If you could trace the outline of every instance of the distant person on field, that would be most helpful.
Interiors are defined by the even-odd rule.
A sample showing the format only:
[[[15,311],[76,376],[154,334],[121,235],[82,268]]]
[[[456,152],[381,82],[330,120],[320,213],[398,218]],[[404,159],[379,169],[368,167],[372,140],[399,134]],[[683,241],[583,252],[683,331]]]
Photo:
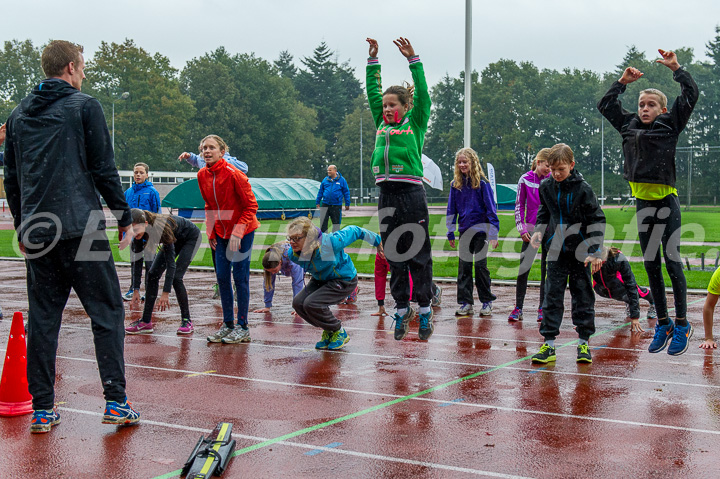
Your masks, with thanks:
[[[328,174],[322,181],[316,199],[316,205],[321,211],[322,222],[321,231],[325,233],[328,229],[328,221],[331,220],[333,224],[333,232],[338,231],[342,220],[342,205],[344,200],[346,210],[350,209],[350,195],[348,185],[345,179],[337,170],[336,165],[330,165],[327,169]]]
[[[125,191],[125,197],[129,207],[154,213],[161,213],[161,202],[159,193],[152,183],[149,179],[149,167],[146,163],[139,162],[134,165],[133,172],[134,184]],[[142,262],[144,258],[140,253],[141,249],[136,251],[137,246],[142,246],[142,243],[134,241],[131,244],[131,265],[133,271],[135,271],[134,263]],[[123,299],[127,301],[132,300],[133,294],[133,286],[131,285],[127,293],[123,295]],[[149,267],[153,260],[146,256],[145,261],[146,271]],[[140,284],[142,273],[142,269],[140,266],[139,271],[138,285]]]
[[[551,176],[540,184],[540,205],[534,232],[531,238],[531,246],[536,249],[541,246],[548,249],[547,275],[540,333],[545,339],[540,351],[532,357],[532,362],[545,364],[556,360],[555,339],[560,332],[560,326],[563,319],[565,290],[569,286],[572,302],[571,316],[579,337],[577,352],[577,362],[592,363],[588,341],[595,332],[595,295],[593,291],[591,275],[599,270],[602,263],[601,254],[605,225],[605,216],[590,186],[575,168],[574,156],[570,147],[561,143],[553,146],[548,154],[548,164],[551,170]]]
[[[703,309],[704,340],[699,347],[703,349],[717,349],[717,342],[714,340],[713,333],[714,311],[720,296],[720,267],[713,274],[708,285],[706,300]]]
[[[667,105],[667,96],[657,89],[647,89],[640,92],[636,112],[629,112],[623,108],[618,98],[625,90],[627,85],[640,79],[643,73],[632,67],[627,68],[619,80],[614,83],[598,104],[598,108],[623,137],[624,177],[629,182],[636,204],[639,239],[650,288],[655,301],[658,318],[654,337],[648,348],[649,352],[656,353],[664,350],[669,342],[668,355],[680,355],[686,351],[694,329],[687,319],[687,286],[679,251],[679,234],[675,234],[681,227],[681,213],[676,184],[676,167],[675,154],[679,135],[687,124],[699,96],[699,90],[691,76],[678,62],[675,52],[658,50],[662,58],[656,61],[673,70],[673,79],[681,85],[681,92],[668,112]],[[660,253],[661,242],[665,266],[672,284],[675,307],[675,323],[669,318]]]
[[[178,157],[178,161],[185,161],[193,167],[201,169],[206,165],[206,163],[202,156],[191,152],[184,152]],[[223,155],[223,159],[229,164],[237,168],[246,175],[248,174],[248,165],[244,162],[239,160],[229,154],[229,146]],[[219,284],[216,282],[213,286],[213,294],[212,299],[216,299],[220,298]],[[211,255],[214,269],[217,273],[216,261],[214,253],[214,248],[212,248],[212,253]]]
[[[61,421],[55,405],[56,357],[63,313],[71,291],[75,291],[90,319],[97,363],[106,402],[102,423],[123,425],[137,423],[140,417],[127,400],[124,355],[124,311],[119,282],[106,232],[101,196],[117,219],[120,235],[130,231],[131,214],[123,193],[104,113],[98,100],[80,92],[84,75],[83,47],[67,41],[53,40],[44,49],[40,58],[46,78],[14,109],[7,123],[4,184],[21,251],[26,256],[29,315],[27,327],[27,377],[34,410],[30,427],[31,433],[46,433]],[[126,245],[131,239],[126,233],[120,245]]]

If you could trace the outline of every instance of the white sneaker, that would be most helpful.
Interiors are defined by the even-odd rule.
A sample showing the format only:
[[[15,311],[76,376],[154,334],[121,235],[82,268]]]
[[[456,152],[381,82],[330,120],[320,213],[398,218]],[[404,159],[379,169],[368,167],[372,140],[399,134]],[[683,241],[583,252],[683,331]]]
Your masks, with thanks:
[[[482,316],[488,316],[492,314],[492,302],[484,302],[486,303],[482,303],[482,307],[479,313]]]
[[[207,337],[207,341],[217,343],[222,342],[222,339],[229,335],[234,329],[229,328],[224,322],[222,326],[218,331],[212,335]]]
[[[229,344],[233,344],[247,342],[251,341],[249,329],[244,329],[237,324],[236,327],[227,335],[221,339],[222,343]]]
[[[468,303],[464,303],[456,310],[455,315],[458,316],[471,316],[474,312],[473,305]]]

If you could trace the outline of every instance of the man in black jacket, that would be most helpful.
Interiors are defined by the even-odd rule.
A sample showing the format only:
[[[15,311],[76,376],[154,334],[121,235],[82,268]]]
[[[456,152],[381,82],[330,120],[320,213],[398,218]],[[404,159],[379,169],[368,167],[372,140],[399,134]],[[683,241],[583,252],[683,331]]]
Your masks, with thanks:
[[[129,230],[131,218],[115,165],[110,136],[100,103],[80,90],[84,77],[84,60],[81,46],[65,41],[52,41],[42,52],[42,67],[47,77],[14,110],[8,120],[5,156],[5,188],[21,250],[27,259],[27,284],[29,305],[27,366],[29,389],[33,399],[32,433],[46,433],[61,420],[54,406],[55,362],[63,310],[72,287],[77,294],[91,320],[97,362],[106,401],[103,423],[132,424],[139,422],[139,415],[127,401],[125,390],[124,355],[124,312],[118,279],[105,229],[104,213],[98,194],[102,196],[117,219],[121,234]]]

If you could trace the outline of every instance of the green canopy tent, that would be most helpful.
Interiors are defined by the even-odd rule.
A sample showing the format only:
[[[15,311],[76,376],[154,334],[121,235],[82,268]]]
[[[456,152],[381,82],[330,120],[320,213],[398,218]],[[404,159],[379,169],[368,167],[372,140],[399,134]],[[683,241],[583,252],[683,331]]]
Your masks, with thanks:
[[[252,190],[258,202],[258,219],[295,217],[303,215],[313,215],[316,205],[315,200],[321,183],[314,180],[299,178],[249,178]],[[180,184],[168,193],[162,201],[162,206],[179,210],[179,215],[185,217],[204,217],[204,211],[205,203],[200,193],[197,179],[191,179]]]
[[[515,204],[517,193],[517,184],[497,184],[497,197],[498,209],[506,210],[515,208]]]

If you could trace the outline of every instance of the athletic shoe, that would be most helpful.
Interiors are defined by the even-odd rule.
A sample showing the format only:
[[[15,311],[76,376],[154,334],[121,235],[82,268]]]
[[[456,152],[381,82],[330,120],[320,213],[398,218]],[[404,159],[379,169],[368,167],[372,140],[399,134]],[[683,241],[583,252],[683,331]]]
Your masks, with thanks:
[[[346,343],[350,341],[347,332],[342,327],[340,330],[335,332],[331,333],[330,341],[327,348],[329,350],[338,350],[343,348]]]
[[[122,296],[123,300],[126,301],[131,301],[133,296],[133,289],[130,289],[128,292],[123,295]]]
[[[442,288],[434,283],[432,284],[433,288],[432,287],[433,291],[432,297],[431,304],[432,307],[437,307],[441,305],[442,301]]]
[[[589,345],[587,343],[577,346],[577,363],[592,363],[592,358],[589,349]]]
[[[689,343],[689,339],[693,336],[694,329],[688,321],[688,325],[684,327],[676,324],[673,332],[673,336],[667,351],[669,355],[678,356],[684,353],[688,349]]]
[[[222,343],[229,344],[246,343],[251,342],[250,334],[249,329],[245,329],[238,325],[232,330],[226,336],[221,339]]]
[[[344,304],[352,304],[357,302],[359,287],[356,286],[356,287],[352,293],[346,297],[347,298],[341,302]]]
[[[401,340],[407,335],[409,328],[409,323],[415,316],[415,310],[411,307],[409,307],[407,313],[402,317],[396,312],[393,317],[393,321],[395,324],[395,329],[394,336],[395,340]]]
[[[217,343],[222,342],[222,339],[231,333],[233,329],[229,327],[224,323],[223,323],[222,327],[216,332],[212,335],[207,337],[207,341]]]
[[[465,303],[461,303],[463,304],[456,310],[455,315],[458,316],[469,316],[473,315],[474,311],[473,306],[472,304]]]
[[[108,401],[107,400],[102,422],[104,424],[129,425],[137,424],[140,419],[140,415],[132,406],[130,402],[126,400],[122,404],[115,401]]]
[[[542,322],[543,318],[543,312],[542,308],[538,308],[538,317],[537,321],[540,322]]]
[[[220,298],[220,294],[219,285],[220,284],[216,283],[213,286],[213,294],[212,299],[216,299]]]
[[[189,334],[193,332],[194,330],[193,324],[191,320],[189,319],[182,319],[181,324],[177,331],[177,334]]]
[[[125,328],[126,333],[131,335],[140,334],[149,334],[153,333],[154,329],[152,322],[148,323],[145,323],[140,320],[132,322],[129,326]]]
[[[515,307],[511,313],[508,318],[508,321],[519,321],[523,320],[523,312],[521,308]]]
[[[662,325],[658,323],[655,328],[654,338],[648,348],[649,353],[656,353],[662,351],[666,347],[672,336],[674,329],[674,325],[671,320],[668,325]]]
[[[320,350],[324,350],[328,349],[333,332],[324,330],[322,334],[321,339],[320,341],[316,343],[315,348],[316,349]]]
[[[543,343],[538,353],[532,356],[532,362],[545,364],[556,360],[556,351],[554,347],[550,347],[547,343]]]
[[[492,302],[483,302],[482,305],[481,309],[479,313],[480,316],[490,316],[492,313]]]
[[[434,330],[433,315],[432,309],[427,313],[423,314],[419,314],[419,329],[418,331],[419,339],[424,341],[429,339],[432,334]]]
[[[31,421],[30,432],[34,434],[38,434],[50,432],[51,428],[61,422],[59,414],[56,409],[51,410],[34,410]]]
[[[658,315],[657,314],[656,309],[654,304],[651,304],[648,309],[646,317],[648,319],[657,319]]]

